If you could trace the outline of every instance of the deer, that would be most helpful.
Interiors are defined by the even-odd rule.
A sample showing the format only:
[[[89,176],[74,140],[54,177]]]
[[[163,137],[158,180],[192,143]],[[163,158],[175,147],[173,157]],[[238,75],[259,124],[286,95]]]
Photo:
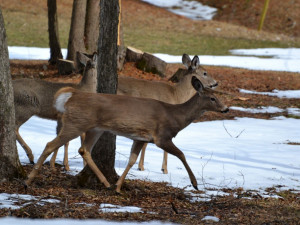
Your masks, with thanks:
[[[21,79],[13,80],[14,97],[15,111],[15,122],[16,126],[15,128],[16,138],[25,151],[31,163],[34,164],[34,157],[31,149],[26,143],[21,136],[19,132],[19,128],[28,120],[35,115],[42,118],[54,120],[58,120],[58,114],[53,106],[53,102],[54,96],[57,91],[63,87],[67,87],[69,86],[82,91],[96,92],[97,84],[97,56],[95,53],[90,60],[83,62],[86,66],[81,80],[79,84],[67,83],[49,82],[44,80],[36,79],[29,79],[25,78]],[[69,170],[68,159],[68,142],[65,146],[64,163],[65,170]],[[50,161],[51,168],[54,169],[55,165],[55,161],[57,150]],[[57,134],[59,131],[58,127]]]
[[[212,111],[226,113],[230,109],[215,97],[212,89],[205,88],[199,79],[193,76],[191,80],[191,83],[196,92],[194,96],[184,103],[175,105],[152,99],[118,95],[82,92],[71,87],[61,88],[55,95],[53,104],[57,111],[61,114],[62,120],[62,127],[56,138],[46,144],[46,146],[25,182],[25,187],[29,186],[40,170],[44,162],[53,151],[82,133],[86,134],[83,144],[79,149],[79,153],[106,188],[111,188],[110,184],[94,162],[91,156],[91,151],[100,136],[106,131],[129,138],[133,140],[129,161],[124,171],[116,183],[116,192],[120,193],[123,184],[127,174],[136,161],[139,154],[142,148],[145,143],[153,143],[160,148],[181,160],[189,176],[192,185],[197,191],[198,187],[196,178],[186,160],[184,153],[176,147],[172,140],[178,133],[206,111]]]
[[[205,87],[213,88],[217,86],[218,84],[212,77],[208,75],[207,71],[200,65],[199,57],[196,54],[191,61],[190,57],[186,54],[183,54],[182,58],[182,62],[186,69],[187,70],[180,70],[182,74],[182,78],[177,84],[173,85],[169,83],[154,81],[149,81],[145,80],[126,77],[119,77],[118,81],[118,85],[117,94],[121,95],[125,95],[137,97],[149,98],[159,100],[167,103],[174,104],[178,104],[186,102],[189,99],[196,93],[196,89],[192,88],[191,81],[192,77],[195,76],[202,82]],[[144,160],[147,144],[146,142],[142,149],[140,160],[138,165],[138,169],[142,171],[144,170]],[[167,152],[164,152],[163,160],[161,169],[164,174],[168,174],[167,165]]]
[[[149,98],[158,100],[172,104],[177,104],[186,102],[189,99],[196,93],[195,89],[192,87],[191,82],[192,76],[196,76],[202,83],[205,87],[212,88],[216,87],[218,84],[207,72],[200,64],[199,58],[196,54],[191,61],[190,57],[186,54],[183,54],[182,58],[182,62],[186,69],[181,71],[180,69],[182,77],[177,84],[173,85],[167,82],[151,81],[122,76],[118,76],[118,82],[117,95],[124,95],[136,97]],[[144,163],[145,151],[147,146],[146,142],[143,147],[140,159],[138,166],[139,170],[144,171]],[[162,167],[163,173],[168,174],[167,165],[167,152],[164,152]],[[84,63],[84,62],[89,60],[90,56],[80,52],[77,55],[77,59],[80,59],[80,63]],[[50,164],[54,164],[55,158],[57,151],[55,151],[53,156],[51,159]],[[67,148],[65,148],[65,155],[64,159],[68,160],[67,159]]]

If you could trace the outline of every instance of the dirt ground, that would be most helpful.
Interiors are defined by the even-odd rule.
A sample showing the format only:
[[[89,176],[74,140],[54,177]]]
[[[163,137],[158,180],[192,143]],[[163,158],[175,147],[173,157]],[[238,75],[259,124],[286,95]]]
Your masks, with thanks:
[[[265,92],[270,92],[275,89],[282,90],[300,90],[300,77],[298,73],[267,71],[261,71],[222,67],[205,66],[207,73],[220,83],[216,89],[225,93],[217,96],[229,106],[237,106],[249,108],[256,108],[264,106],[275,106],[284,109],[292,107],[300,108],[300,104],[299,100],[295,99],[280,98],[262,95],[253,95],[240,93],[238,89],[244,89]],[[23,77],[40,78],[51,81],[60,82],[79,82],[81,77],[79,74],[73,74],[66,76],[59,75],[57,69],[53,66],[48,65],[47,61],[34,61],[12,60],[11,63],[11,71],[13,80]],[[151,80],[157,80],[165,82],[176,72],[178,68],[184,68],[184,66],[179,64],[168,64],[166,78],[162,78],[154,74],[142,71],[136,68],[134,63],[130,62],[125,64],[123,70],[119,72],[119,75]],[[269,118],[274,116],[283,115],[287,116],[285,112],[273,114],[265,113],[258,113],[256,114],[231,110],[229,113],[225,114],[210,113],[210,112],[205,113],[201,120],[228,119],[232,119],[235,117],[242,117]]]

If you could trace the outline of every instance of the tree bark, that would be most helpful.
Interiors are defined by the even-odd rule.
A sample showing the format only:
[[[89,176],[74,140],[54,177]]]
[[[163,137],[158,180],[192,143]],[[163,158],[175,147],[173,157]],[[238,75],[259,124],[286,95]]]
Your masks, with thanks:
[[[86,14],[85,29],[85,45],[87,53],[91,54],[97,51],[98,49],[99,29],[100,9],[100,0],[87,0]]]
[[[119,0],[100,0],[100,26],[98,46],[98,51],[99,55],[98,60],[98,82],[97,93],[108,93],[115,94],[117,89],[117,51],[118,28],[119,6]],[[114,168],[115,160],[115,148],[116,136],[109,133],[105,132],[98,141],[92,151],[92,157],[96,164],[111,184],[116,182],[118,176]],[[78,177],[79,184],[84,184],[90,186],[94,184],[94,182],[98,180],[88,167],[85,167]]]
[[[67,59],[70,60],[74,61],[76,56],[76,51],[86,52],[85,51],[84,36],[84,32],[85,22],[86,12],[87,0],[74,0],[73,5],[71,23],[68,45],[68,50]]]
[[[58,23],[57,16],[57,1],[55,0],[47,0],[48,12],[48,26],[49,40],[50,52],[50,56],[49,63],[52,64],[56,64],[58,59],[62,59],[63,58],[61,50],[61,48],[59,40]]]
[[[8,57],[8,51],[6,39],[6,35],[2,13],[0,8],[0,181],[11,180],[14,178],[25,178],[25,172],[19,160],[16,144],[15,127],[15,114],[13,94],[13,89],[11,80],[9,60]]]

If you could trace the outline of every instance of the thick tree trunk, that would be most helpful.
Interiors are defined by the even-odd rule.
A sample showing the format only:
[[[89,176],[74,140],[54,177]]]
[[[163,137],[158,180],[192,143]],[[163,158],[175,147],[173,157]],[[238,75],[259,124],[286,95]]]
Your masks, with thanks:
[[[52,64],[56,64],[58,59],[62,59],[63,58],[59,41],[58,25],[57,14],[57,7],[56,0],[47,0],[48,12],[48,24],[49,40],[50,52],[50,56],[49,63]]]
[[[97,51],[98,49],[99,28],[100,8],[100,0],[87,0],[86,16],[85,27],[85,45],[87,53],[91,54]]]
[[[102,93],[110,93],[115,94],[117,89],[117,43],[118,27],[119,5],[119,0],[100,0],[100,33],[98,45],[98,50],[99,54],[98,61],[98,85],[97,92]],[[111,184],[115,183],[118,177],[118,176],[114,168],[115,158],[115,143],[116,139],[115,135],[105,132],[100,139],[99,139],[92,152],[92,156],[96,164]],[[86,166],[79,176],[79,183],[91,186],[97,179],[95,175]]]
[[[84,32],[85,22],[86,12],[87,0],[74,0],[72,14],[70,31],[69,35],[68,50],[67,59],[70,60],[74,61],[76,56],[76,51],[86,52],[85,51],[84,36]]]
[[[21,178],[25,177],[25,173],[21,165],[19,160],[18,155],[16,144],[15,129],[15,115],[13,93],[13,89],[11,79],[9,62],[8,55],[8,50],[6,40],[6,35],[2,13],[0,8],[0,181],[10,180],[14,178]]]

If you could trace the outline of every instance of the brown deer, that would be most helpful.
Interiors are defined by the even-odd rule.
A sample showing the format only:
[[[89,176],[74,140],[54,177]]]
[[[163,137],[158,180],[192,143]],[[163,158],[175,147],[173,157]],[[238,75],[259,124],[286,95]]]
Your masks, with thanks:
[[[218,84],[207,72],[200,64],[199,57],[195,55],[192,61],[187,54],[183,54],[182,58],[182,62],[186,69],[184,70],[180,70],[181,76],[182,77],[177,84],[173,85],[169,83],[164,82],[152,81],[145,80],[119,76],[118,79],[118,84],[117,95],[126,95],[130,96],[137,97],[149,98],[158,100],[172,104],[178,104],[183,103],[190,99],[196,92],[191,83],[192,76],[196,76],[202,83],[206,87],[212,88],[217,86]],[[147,146],[147,142],[143,147],[138,167],[140,170],[144,170],[144,162],[145,150]],[[83,53],[77,54],[77,59],[81,59],[77,64],[83,63],[88,60],[89,60],[90,56]],[[166,174],[168,173],[167,168],[167,152],[164,152],[162,167],[162,171]],[[54,164],[57,151],[55,151],[54,155],[49,163],[54,165]],[[65,155],[64,159],[68,160],[67,159],[67,148],[65,148]]]
[[[146,81],[148,80],[137,79],[126,77],[119,77],[118,82],[118,87],[117,94],[121,95],[125,95],[137,97],[149,98],[159,100],[167,103],[174,104],[178,104],[183,103],[190,99],[197,91],[192,87],[191,82],[192,77],[195,76],[200,80],[205,87],[213,88],[217,86],[218,84],[212,77],[208,75],[207,71],[200,65],[199,59],[197,55],[191,60],[187,54],[183,54],[182,58],[182,62],[185,66],[187,70],[180,70],[181,74],[181,79],[177,84],[173,85],[164,82]],[[147,142],[143,147],[138,166],[139,170],[144,170],[144,159]],[[167,174],[167,152],[164,152],[162,167],[163,173]]]
[[[53,151],[82,133],[86,133],[86,137],[83,144],[79,150],[80,154],[100,180],[106,187],[110,187],[110,185],[105,177],[95,164],[91,157],[90,152],[99,137],[106,131],[132,139],[134,141],[131,150],[129,162],[126,168],[116,184],[116,191],[120,193],[121,187],[128,172],[135,162],[145,142],[146,143],[154,143],[165,151],[178,157],[184,165],[187,171],[193,187],[197,190],[197,181],[185,158],[184,154],[173,144],[172,139],[180,131],[186,127],[202,114],[206,111],[228,112],[228,107],[222,104],[213,94],[213,90],[204,88],[202,83],[194,76],[191,81],[192,85],[197,92],[193,97],[183,104],[174,105],[151,99],[107,94],[101,94],[81,92],[73,88],[63,88],[56,93],[54,100],[54,106],[62,115],[62,127],[57,137],[47,144],[43,152],[25,182],[26,186],[30,185],[36,175],[41,168],[43,163],[46,159]]]
[[[72,87],[84,91],[92,92],[96,92],[97,84],[97,56],[95,53],[92,58],[85,62],[86,66],[84,71],[83,76],[79,84],[65,83],[58,83],[50,82],[38,79],[19,79],[13,81],[14,97],[15,111],[16,135],[16,139],[24,149],[31,163],[34,163],[34,158],[32,152],[30,148],[23,139],[20,134],[19,131],[20,126],[24,124],[30,118],[35,115],[39,117],[53,120],[57,120],[57,112],[53,106],[53,102],[54,96],[57,91],[63,87]],[[65,146],[65,150],[64,165],[67,171],[69,168],[68,163],[67,150],[67,146]],[[54,164],[56,155],[53,156],[50,162],[52,168],[54,168]]]

